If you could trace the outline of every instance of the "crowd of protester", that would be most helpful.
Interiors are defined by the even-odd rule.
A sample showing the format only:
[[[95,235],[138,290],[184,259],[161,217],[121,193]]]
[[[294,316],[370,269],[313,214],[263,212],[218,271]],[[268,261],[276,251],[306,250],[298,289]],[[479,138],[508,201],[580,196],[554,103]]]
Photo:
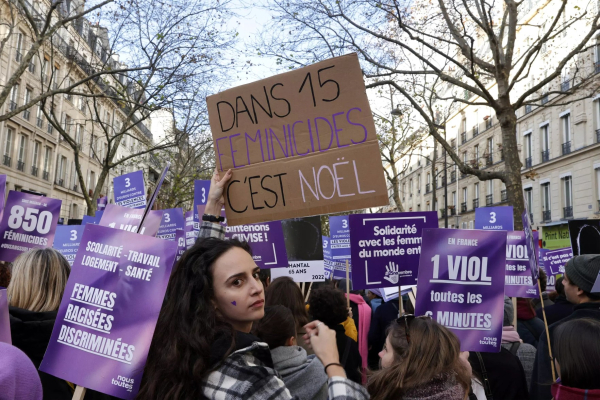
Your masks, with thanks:
[[[354,291],[346,280],[308,285],[304,292],[292,279],[284,277],[273,280],[253,262],[249,245],[235,240],[224,240],[224,228],[218,224],[203,221],[197,241],[174,266],[154,334],[137,399],[147,400],[194,399],[368,399],[453,400],[476,399],[589,400],[600,399],[600,294],[592,293],[592,287],[600,271],[600,255],[577,256],[566,262],[564,275],[544,300],[548,332],[545,327],[540,303],[517,298],[515,310],[511,299],[505,297],[502,341],[498,353],[461,352],[459,341],[455,334],[429,317],[412,315],[413,303],[402,297],[385,301],[377,291]],[[0,343],[0,399],[72,399],[74,388],[72,384],[37,370],[47,347],[70,270],[68,262],[54,249],[37,249],[20,255],[8,271],[3,265],[0,272],[8,287],[10,323],[13,345]],[[214,175],[206,207],[206,214],[218,215],[223,201],[222,190],[230,175]],[[88,390],[85,399],[107,399],[111,397]],[[548,336],[554,357],[549,357]]]

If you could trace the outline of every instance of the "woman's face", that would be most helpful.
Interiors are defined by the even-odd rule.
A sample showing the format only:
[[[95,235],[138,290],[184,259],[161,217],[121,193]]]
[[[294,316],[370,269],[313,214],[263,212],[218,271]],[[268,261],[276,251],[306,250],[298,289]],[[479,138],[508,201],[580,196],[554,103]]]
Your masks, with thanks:
[[[249,253],[240,248],[233,247],[216,260],[212,267],[214,294],[214,302],[216,307],[227,321],[233,325],[234,329],[244,332],[250,332],[252,323],[264,317],[264,292],[262,283],[259,278],[259,270]]]
[[[381,352],[379,352],[380,362],[382,368],[387,368],[391,366],[394,360],[394,352],[389,339],[389,334],[385,342],[384,346]]]

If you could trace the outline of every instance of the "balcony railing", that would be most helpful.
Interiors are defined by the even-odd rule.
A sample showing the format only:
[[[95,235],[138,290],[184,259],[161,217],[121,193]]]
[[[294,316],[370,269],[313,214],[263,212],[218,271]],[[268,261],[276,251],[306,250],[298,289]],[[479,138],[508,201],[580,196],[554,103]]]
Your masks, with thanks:
[[[570,80],[567,80],[561,83],[561,91],[565,92],[569,90],[570,88]]]
[[[461,204],[461,213],[465,213],[467,210],[467,204],[468,203],[464,202],[462,203]]]
[[[11,165],[11,157],[7,155],[4,155],[3,160],[3,165],[10,167]]]
[[[428,182],[425,186],[426,186],[425,188],[426,192],[424,193],[429,193],[431,190],[431,186]]]
[[[34,166],[32,166],[31,170],[31,174],[36,177],[38,176],[38,167]]]
[[[23,113],[23,117],[25,120],[29,120],[30,116],[30,110],[24,110]]]
[[[567,207],[563,207],[563,218],[572,218],[573,216],[573,206],[569,206]]]
[[[486,130],[491,128],[493,125],[493,120],[491,117],[485,120],[485,128]]]
[[[43,179],[47,181],[49,180],[49,172],[47,171],[43,171]]]
[[[474,125],[476,126],[473,126],[472,131],[473,137],[474,137],[478,136],[479,132],[479,128],[478,125]]]
[[[493,204],[493,196],[491,193],[490,195],[486,195],[486,206],[489,206]]]
[[[506,202],[507,200],[507,192],[506,190],[502,190],[501,193],[501,202]]]
[[[596,135],[597,143],[600,143],[600,129],[596,130]]]
[[[531,168],[532,166],[532,157],[530,156],[525,159],[525,168]]]
[[[16,51],[15,56],[16,63],[17,62],[21,62],[22,58],[22,53],[20,51]]]
[[[23,172],[25,168],[25,163],[22,161],[18,160],[17,163],[17,168],[18,170]]]
[[[565,155],[570,153],[571,151],[571,141],[569,141],[567,142],[562,144],[562,154]]]
[[[551,211],[549,210],[547,211],[542,211],[542,222],[547,222],[551,221]]]
[[[549,161],[549,149],[548,149],[541,152],[541,156],[542,162],[546,162]]]
[[[456,215],[456,210],[454,206],[450,206],[448,207],[449,215],[452,216]]]
[[[446,216],[446,210],[444,209],[440,209],[441,217],[441,218],[445,218]]]
[[[36,121],[36,124],[38,128],[43,128],[43,119],[39,117],[38,117]]]
[[[78,190],[78,185],[76,184],[74,185],[73,186],[73,191],[77,192]]]
[[[56,179],[55,182],[55,184],[59,186],[64,187],[64,180],[62,179]]]
[[[543,96],[542,94],[541,100],[541,104],[543,105],[547,103],[548,103],[549,99],[549,95],[548,94],[544,94]]]
[[[456,171],[452,171],[451,174],[451,181],[453,184],[456,180]]]
[[[462,132],[461,135],[461,144],[465,144],[467,140],[466,137],[466,132]]]
[[[17,107],[17,103],[14,101],[10,101],[9,106],[9,111],[14,111]]]
[[[488,154],[486,157],[486,166],[490,166],[493,165],[493,156],[492,154]]]
[[[35,69],[36,64],[35,64],[32,59],[32,61],[30,61],[28,68],[29,72],[33,74],[35,73],[35,71],[36,67]]]
[[[479,199],[477,198],[475,199],[473,199],[473,209],[475,209],[479,207]]]

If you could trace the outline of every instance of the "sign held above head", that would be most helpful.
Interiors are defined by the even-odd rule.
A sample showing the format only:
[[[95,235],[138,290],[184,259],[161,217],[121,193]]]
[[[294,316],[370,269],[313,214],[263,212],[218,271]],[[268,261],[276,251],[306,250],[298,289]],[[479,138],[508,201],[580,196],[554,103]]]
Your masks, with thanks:
[[[207,102],[214,143],[217,170],[222,171],[233,169],[233,176],[225,190],[225,205],[229,225],[235,225],[346,211],[354,209],[387,205],[388,199],[385,181],[380,165],[380,153],[374,124],[357,55],[349,54],[222,92],[207,98]]]

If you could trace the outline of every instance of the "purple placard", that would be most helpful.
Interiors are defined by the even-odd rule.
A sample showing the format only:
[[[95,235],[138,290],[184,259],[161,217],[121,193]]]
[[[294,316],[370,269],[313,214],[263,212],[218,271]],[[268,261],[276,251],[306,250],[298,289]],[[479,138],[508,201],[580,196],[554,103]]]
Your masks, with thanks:
[[[176,230],[184,230],[184,220],[183,211],[181,208],[163,209],[163,214],[159,229],[157,235],[158,238],[170,240],[176,240]]]
[[[91,217],[93,216],[84,215],[82,221],[81,225],[83,226],[89,223],[98,225],[101,219],[104,212],[103,210],[98,212],[98,210],[95,212],[95,216]]]
[[[187,249],[187,247],[185,241],[185,233],[183,229],[178,229],[175,234],[176,235],[177,247],[177,252],[176,261],[180,261],[179,260],[183,254]]]
[[[9,308],[9,304],[7,296],[7,288],[0,288],[0,341],[5,343],[12,344],[10,325]]]
[[[100,211],[104,210],[105,209],[107,204],[108,204],[108,199],[106,196],[97,199],[97,210]]]
[[[0,260],[10,262],[14,261],[18,255],[31,249],[38,248],[51,247],[54,239],[55,232],[59,217],[62,200],[60,200],[21,192],[10,191],[6,203],[6,207],[0,223]]]
[[[529,212],[527,202],[524,203],[525,209],[522,214],[522,218],[523,228],[525,235],[526,243],[528,247],[529,259],[529,265],[532,278],[535,281],[537,281],[539,277],[539,269],[537,259],[538,253],[537,255],[536,247],[534,243],[533,233],[530,222],[529,217]]]
[[[60,305],[50,341],[41,365],[40,370],[81,386],[124,399],[134,399],[138,391],[149,348],[177,250],[177,243],[102,226],[89,224],[85,226],[81,244]]]
[[[571,248],[564,248],[552,250],[546,249],[539,249],[539,258],[540,264],[544,269],[547,275],[547,290],[551,290],[555,285],[556,279],[565,272],[565,265],[573,256],[573,252]]]
[[[438,220],[436,211],[422,212],[390,213],[384,214],[353,214],[349,216],[350,226],[350,239],[353,270],[352,281],[354,290],[389,287],[416,284],[419,261],[421,250],[421,233],[424,228],[438,227]]]
[[[273,221],[269,222],[234,226],[232,227],[226,226],[226,238],[235,238],[239,240],[248,242],[252,250],[254,260],[257,266],[267,269],[271,268],[288,267],[288,262],[281,221]]]
[[[4,174],[0,174],[0,218],[1,218],[4,208],[5,204],[6,192],[6,182],[7,176]]]
[[[537,282],[533,281],[531,273],[529,270],[529,249],[526,240],[524,231],[509,231],[507,234],[506,259],[505,295],[511,297],[535,298],[539,297]],[[535,251],[538,251],[538,232],[533,232]]]
[[[191,248],[197,239],[198,231],[194,230],[194,211],[189,211],[185,213],[184,237],[187,249]]]
[[[330,238],[327,236],[322,236],[323,246],[324,265],[324,269],[325,279],[329,280],[333,271],[333,267],[332,263],[333,263],[331,252],[330,243]]]
[[[72,267],[77,253],[85,225],[59,225],[57,227],[54,241],[53,248],[63,255]]]
[[[113,181],[114,191],[114,197],[116,205],[130,208],[143,209],[146,207],[146,193],[145,189],[143,172],[142,170],[115,177]]]
[[[109,204],[104,212],[98,225],[104,226],[132,232],[137,232],[144,214],[145,209],[134,209],[113,204]],[[153,210],[148,213],[147,217],[139,231],[140,234],[147,236],[156,236],[159,228],[162,217],[162,210]]]
[[[498,207],[480,207],[475,209],[475,220],[474,225],[475,229],[490,230],[495,230],[514,231],[513,206],[500,206]]]
[[[346,261],[348,261],[348,268],[350,272],[350,277],[352,277],[350,241],[350,233],[349,218],[347,214],[343,216],[333,216],[329,217],[330,238],[330,243],[333,271],[333,279],[346,279]]]
[[[194,202],[193,206],[194,216],[194,230],[198,231],[199,229],[200,219],[198,211],[199,211],[198,206],[206,205],[211,182],[210,180],[195,180],[194,185]]]
[[[507,234],[503,231],[462,230],[454,229],[424,229],[422,254],[420,259],[415,314],[430,316],[456,334],[460,341],[462,351],[500,352],[504,305],[505,267]]]

